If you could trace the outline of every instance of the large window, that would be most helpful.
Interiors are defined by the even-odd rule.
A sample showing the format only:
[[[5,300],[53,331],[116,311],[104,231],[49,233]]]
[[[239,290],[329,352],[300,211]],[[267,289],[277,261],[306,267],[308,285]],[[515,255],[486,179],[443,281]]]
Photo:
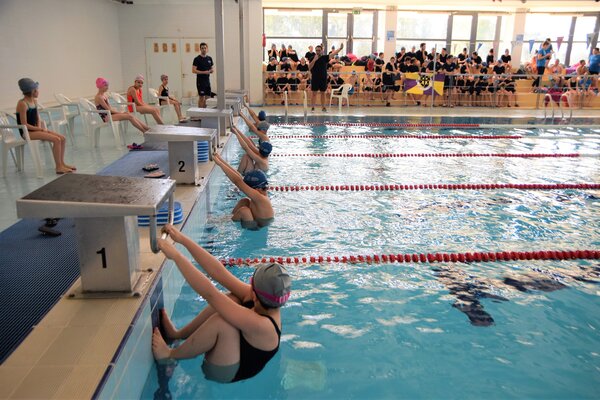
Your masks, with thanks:
[[[572,15],[531,14],[527,14],[526,18],[523,48],[521,59],[522,64],[534,57],[535,51],[539,49],[542,42],[547,38],[551,38],[553,42],[553,49],[555,53],[554,57],[564,61],[566,54],[567,46],[562,45],[560,51],[557,51],[557,45],[555,41],[557,37],[561,36],[568,40],[572,19]],[[529,40],[534,40],[535,42],[531,52],[529,50]]]
[[[427,42],[427,39],[445,39],[447,35],[448,14],[444,13],[424,13],[402,12],[398,12],[397,17],[397,39],[410,39],[419,40]]]
[[[582,59],[586,60],[586,64],[587,64],[589,56],[592,50],[592,46],[587,46],[587,35],[594,32],[596,20],[596,16],[581,16],[577,18],[575,28],[573,40],[573,46],[571,51],[570,60],[570,65],[577,63]]]
[[[322,39],[322,32],[323,10],[294,10],[264,9],[264,32],[267,38],[267,42],[264,51],[264,59],[268,60],[267,53],[271,48],[272,44],[276,45],[279,51],[283,43],[286,47],[291,44],[298,54],[298,57],[303,57],[307,50],[309,45],[316,45],[321,43]]]

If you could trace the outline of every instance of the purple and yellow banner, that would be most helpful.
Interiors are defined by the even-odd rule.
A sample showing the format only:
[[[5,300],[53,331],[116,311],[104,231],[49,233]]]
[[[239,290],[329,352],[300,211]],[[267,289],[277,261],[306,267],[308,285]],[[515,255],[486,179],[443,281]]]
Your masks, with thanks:
[[[432,95],[434,90],[439,95],[443,95],[444,83],[444,74],[437,74],[434,76],[427,74],[419,75],[421,74],[413,72],[411,73],[406,73],[404,83],[405,92],[409,94],[424,95]]]

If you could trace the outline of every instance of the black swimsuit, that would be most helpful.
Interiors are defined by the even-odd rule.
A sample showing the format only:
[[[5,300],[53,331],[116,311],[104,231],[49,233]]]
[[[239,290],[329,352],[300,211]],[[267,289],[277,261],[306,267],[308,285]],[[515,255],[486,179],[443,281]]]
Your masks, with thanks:
[[[163,86],[163,89],[160,94],[161,97],[169,97],[169,91],[168,87]],[[159,99],[159,103],[160,105],[167,104],[167,100],[161,99]]]
[[[278,336],[278,344],[275,349],[268,351],[255,348],[245,339],[241,331],[240,332],[240,361],[239,368],[232,382],[247,379],[254,376],[260,372],[268,362],[277,352],[279,348],[279,341],[281,337],[281,332],[275,321],[270,316],[265,315],[273,324]],[[245,308],[251,308],[255,305],[252,301],[248,301],[242,304]]]
[[[26,102],[24,103],[28,106],[26,113],[27,124],[34,126],[38,126],[38,114],[37,105],[33,106],[35,107],[30,107],[30,105]],[[18,125],[24,124],[20,121],[20,113],[16,112],[16,120]],[[19,129],[22,138],[24,133],[22,129]]]

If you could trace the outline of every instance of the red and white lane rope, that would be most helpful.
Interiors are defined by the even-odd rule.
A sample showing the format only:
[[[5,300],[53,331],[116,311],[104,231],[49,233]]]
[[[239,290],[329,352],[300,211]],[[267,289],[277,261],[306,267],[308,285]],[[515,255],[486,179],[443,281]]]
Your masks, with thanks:
[[[500,183],[496,184],[389,184],[381,185],[377,184],[355,185],[340,185],[282,186],[269,186],[269,190],[282,192],[295,191],[396,191],[419,190],[487,190],[506,189],[529,190],[547,190],[570,189],[600,189],[600,184],[594,183],[573,183],[551,184],[521,184]]]
[[[390,254],[327,256],[278,257],[246,258],[237,258],[219,259],[224,266],[251,266],[258,263],[277,262],[281,264],[288,265],[323,263],[423,263],[450,262],[496,262],[522,260],[563,260],[586,259],[600,259],[600,250],[544,250],[520,252],[512,251],[490,252],[441,253],[420,253]]]
[[[306,138],[313,139],[432,139],[436,140],[453,139],[478,140],[520,139],[524,137],[520,135],[436,135],[422,135],[390,134],[366,134],[362,135],[358,134],[346,135],[286,135],[276,134],[268,136],[271,139],[302,139]],[[252,138],[257,138],[256,136],[252,136]]]
[[[329,122],[325,123],[319,122],[309,122],[305,123],[299,122],[295,122],[291,123],[273,123],[272,126],[331,126],[354,127],[360,127],[364,126],[371,127],[407,127],[411,128],[428,127],[457,128],[477,128],[481,125],[477,124],[437,123],[366,123],[360,122],[356,123],[338,122]]]
[[[354,158],[437,158],[444,157],[448,158],[469,157],[484,157],[507,158],[562,158],[593,157],[600,157],[600,155],[587,155],[576,153],[560,153],[556,154],[546,153],[290,153],[286,154],[274,153],[270,157],[331,157]]]

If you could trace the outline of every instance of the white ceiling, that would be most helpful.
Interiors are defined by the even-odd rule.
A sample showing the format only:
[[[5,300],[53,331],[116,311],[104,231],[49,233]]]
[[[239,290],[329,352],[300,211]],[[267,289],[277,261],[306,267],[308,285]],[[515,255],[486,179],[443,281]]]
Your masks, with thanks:
[[[455,10],[513,12],[519,9],[540,12],[600,12],[600,3],[595,0],[465,0],[427,0],[423,1],[413,0],[358,0],[352,1],[336,0],[318,1],[304,0],[300,1],[262,0],[263,7],[300,8],[341,8],[348,9],[355,8],[378,9],[385,9],[391,6],[401,10],[440,10],[444,11]],[[199,4],[199,0],[133,0],[135,5],[162,4],[160,5]],[[235,0],[222,0],[226,3],[233,3]],[[121,0],[111,0],[117,3]]]

